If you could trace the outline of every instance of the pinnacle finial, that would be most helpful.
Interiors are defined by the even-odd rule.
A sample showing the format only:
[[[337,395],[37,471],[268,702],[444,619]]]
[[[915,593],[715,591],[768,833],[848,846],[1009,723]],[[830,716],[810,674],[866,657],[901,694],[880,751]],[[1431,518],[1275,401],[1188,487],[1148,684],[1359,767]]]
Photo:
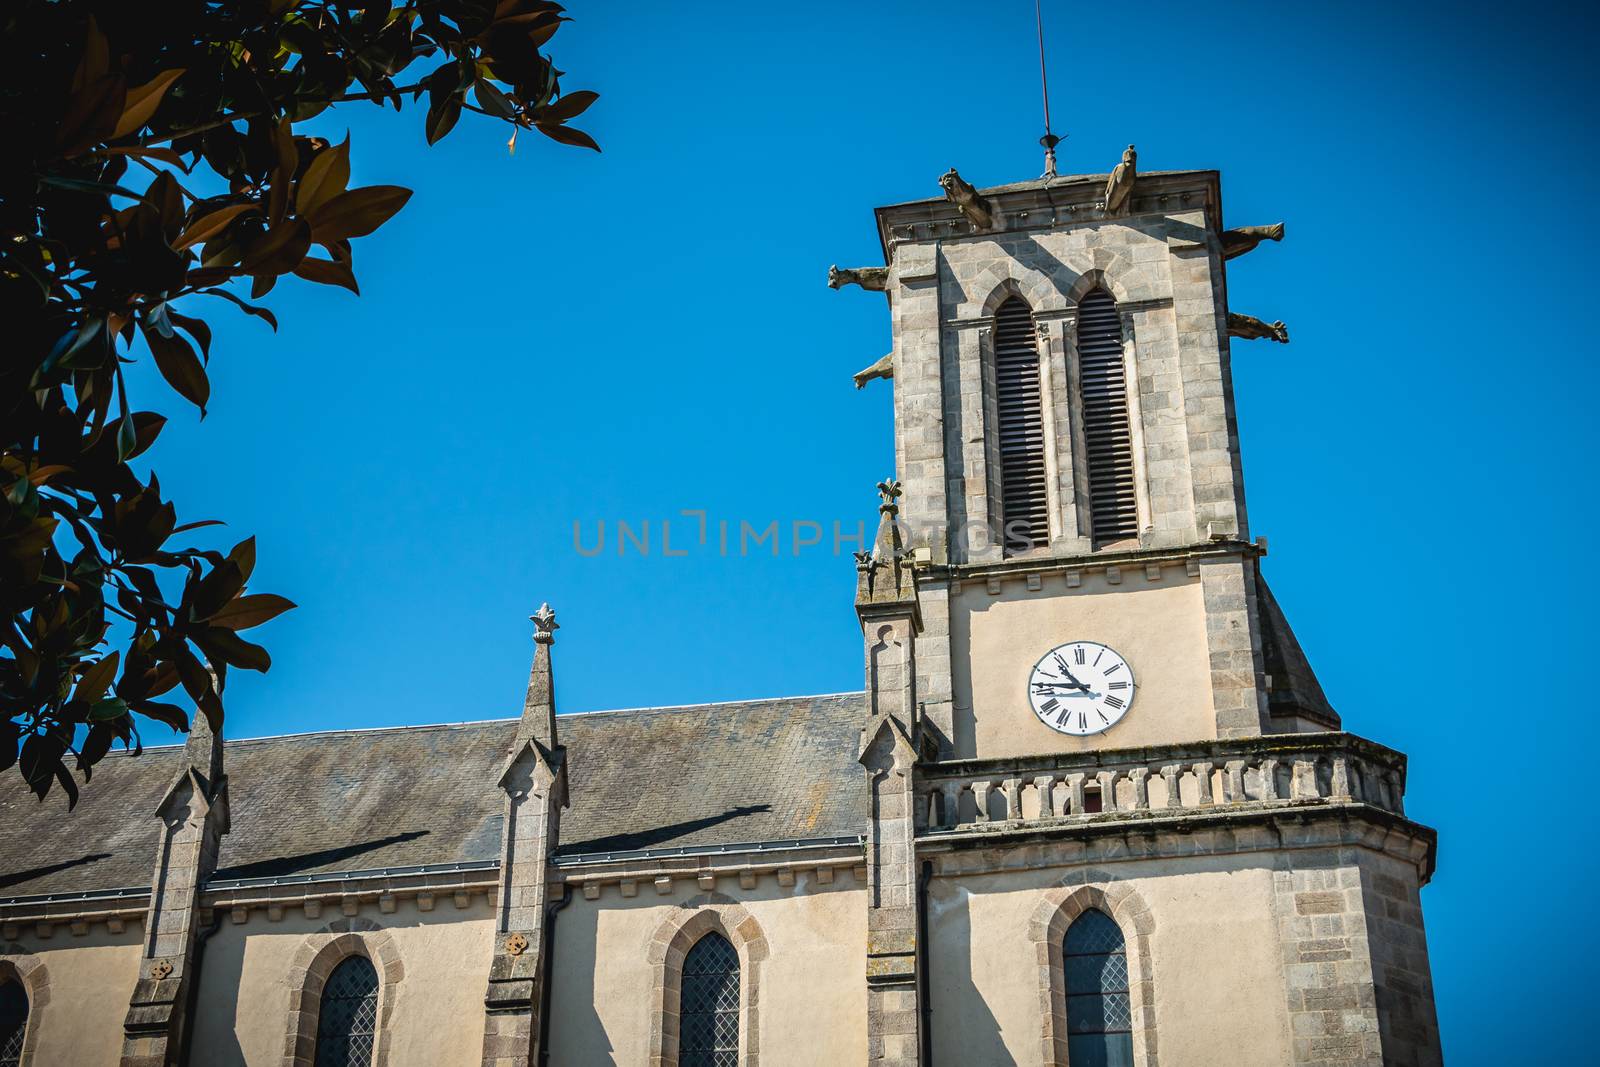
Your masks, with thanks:
[[[877,483],[877,490],[882,500],[880,511],[892,509],[897,512],[898,508],[896,501],[902,494],[901,481],[891,477]]]
[[[528,618],[535,624],[534,641],[541,644],[553,644],[555,630],[559,628],[555,614],[547,602],[542,604],[539,610]]]

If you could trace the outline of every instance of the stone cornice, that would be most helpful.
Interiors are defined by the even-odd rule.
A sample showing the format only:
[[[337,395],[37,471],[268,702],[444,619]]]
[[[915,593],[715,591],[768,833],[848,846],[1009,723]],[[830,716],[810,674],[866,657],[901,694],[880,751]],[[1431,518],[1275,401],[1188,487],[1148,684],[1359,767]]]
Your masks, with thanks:
[[[641,886],[656,890],[733,877],[748,889],[762,876],[774,876],[789,886],[800,872],[812,871],[820,884],[833,883],[836,875],[864,882],[862,837],[848,837],[556,856],[549,869],[551,883],[567,882],[593,900],[606,885],[632,896]],[[262,913],[270,921],[279,921],[286,909],[300,909],[313,918],[333,909],[350,916],[371,905],[391,913],[402,899],[415,901],[421,910],[431,910],[440,899],[464,910],[493,896],[499,883],[499,862],[482,862],[249,879],[216,879],[201,894],[201,920],[208,924],[220,913],[241,924]],[[75,935],[86,934],[90,924],[105,923],[114,933],[145,918],[149,902],[149,890],[132,888],[83,894],[52,894],[0,900],[0,924],[9,929],[31,927],[44,938],[54,936],[57,927],[67,927]]]
[[[1256,802],[1203,811],[1187,810],[1168,815],[1150,812],[1111,812],[1075,818],[967,825],[955,829],[926,831],[917,836],[918,855],[936,861],[936,874],[974,874],[1212,855],[1230,855],[1353,846],[1387,854],[1414,864],[1424,885],[1435,870],[1437,831],[1368,803]]]
[[[1217,540],[1170,547],[1121,549],[1051,554],[1048,548],[1025,556],[990,562],[966,563],[929,563],[919,567],[918,580],[939,579],[955,581],[1021,580],[1030,575],[1060,574],[1072,572],[1103,571],[1113,568],[1134,570],[1140,567],[1196,563],[1201,559],[1232,557],[1255,558],[1266,554],[1265,548],[1257,544],[1232,540]]]
[[[1065,228],[1075,225],[1117,224],[1137,215],[1164,215],[1179,211],[1207,210],[1210,225],[1220,233],[1220,176],[1215,170],[1140,172],[1128,212],[1108,216],[1101,206],[1106,175],[1065,176],[1047,183],[1041,180],[978,190],[995,207],[995,227],[978,231],[953,203],[939,197],[879,207],[875,212],[886,264],[890,262],[895,245],[910,242],[988,239],[1000,234]]]

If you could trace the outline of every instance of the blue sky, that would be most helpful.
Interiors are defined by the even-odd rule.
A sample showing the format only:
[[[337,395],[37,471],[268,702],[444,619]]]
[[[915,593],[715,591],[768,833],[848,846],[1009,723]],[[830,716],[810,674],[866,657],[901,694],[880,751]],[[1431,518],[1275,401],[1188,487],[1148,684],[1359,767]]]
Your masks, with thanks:
[[[235,673],[228,703],[230,736],[511,716],[519,708],[531,646],[527,616],[545,599],[558,609],[557,677],[564,711],[850,690],[862,684],[850,560],[831,553],[831,526],[873,518],[873,484],[892,468],[890,389],[853,390],[848,377],[888,349],[889,321],[880,295],[824,287],[826,266],[880,263],[871,207],[939,193],[935,178],[952,164],[980,186],[1037,176],[1040,126],[1032,4],[672,5],[575,3],[555,51],[572,87],[603,94],[579,124],[605,145],[601,156],[526,137],[508,156],[501,127],[466,121],[439,147],[424,146],[421,116],[351,106],[320,120],[327,133],[352,132],[356,183],[403,183],[418,191],[404,212],[355,251],[363,297],[289,280],[269,300],[283,323],[278,335],[216,303],[212,410],[204,424],[181,412],[153,455],[184,519],[218,516],[260,540],[254,590],[286,593],[302,607],[257,633],[276,659],[268,677]],[[1593,13],[1539,5],[1179,5],[1152,0],[1132,15],[1046,3],[1054,109],[1064,172],[1105,171],[1133,141],[1144,169],[1219,168],[1230,223],[1288,222],[1288,239],[1230,267],[1233,309],[1289,323],[1292,345],[1239,344],[1234,369],[1253,531],[1271,538],[1266,571],[1348,729],[1410,753],[1409,812],[1441,830],[1438,877],[1423,893],[1446,1050],[1454,1064],[1577,1054],[1595,938],[1586,907],[1595,873],[1587,756],[1594,751],[1592,576],[1595,359],[1584,218],[1595,192]],[[780,555],[715,552],[718,520],[783,529]],[[615,553],[616,520],[652,523],[652,554]],[[820,523],[824,544],[792,554],[793,522]],[[608,551],[589,558],[574,549],[575,520],[589,546],[605,519]],[[703,509],[713,525],[704,549],[683,509]],[[661,556],[661,520],[688,555]]]

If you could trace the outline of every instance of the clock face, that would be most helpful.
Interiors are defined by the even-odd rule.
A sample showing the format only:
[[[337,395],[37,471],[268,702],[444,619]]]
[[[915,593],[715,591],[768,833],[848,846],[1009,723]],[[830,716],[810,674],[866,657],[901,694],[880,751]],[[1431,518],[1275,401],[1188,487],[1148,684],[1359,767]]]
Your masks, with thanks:
[[[1028,698],[1033,711],[1045,725],[1064,734],[1086,736],[1102,732],[1119,722],[1130,709],[1135,696],[1136,686],[1131,668],[1118,652],[1102,644],[1090,641],[1072,641],[1060,645],[1045,654],[1034,667],[1028,679]]]

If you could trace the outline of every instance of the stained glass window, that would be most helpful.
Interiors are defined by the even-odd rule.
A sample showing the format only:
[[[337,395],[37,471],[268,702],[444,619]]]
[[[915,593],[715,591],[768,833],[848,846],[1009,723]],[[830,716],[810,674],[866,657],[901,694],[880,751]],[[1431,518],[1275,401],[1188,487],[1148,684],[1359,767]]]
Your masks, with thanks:
[[[28,997],[20,982],[12,980],[0,980],[0,1067],[18,1067],[21,1057],[29,1009]]]
[[[373,964],[364,956],[350,956],[338,964],[329,977],[322,993],[317,1032],[316,1067],[371,1067],[377,1028],[378,1000],[378,978]]]
[[[694,944],[685,957],[681,976],[679,1061],[680,1067],[737,1067],[739,1034],[740,967],[736,951],[726,938],[711,931]]]
[[[1125,941],[1118,924],[1100,910],[1090,909],[1078,917],[1067,930],[1064,948],[1068,1033],[1068,1061],[1075,1067],[1132,1067],[1131,1016]]]

